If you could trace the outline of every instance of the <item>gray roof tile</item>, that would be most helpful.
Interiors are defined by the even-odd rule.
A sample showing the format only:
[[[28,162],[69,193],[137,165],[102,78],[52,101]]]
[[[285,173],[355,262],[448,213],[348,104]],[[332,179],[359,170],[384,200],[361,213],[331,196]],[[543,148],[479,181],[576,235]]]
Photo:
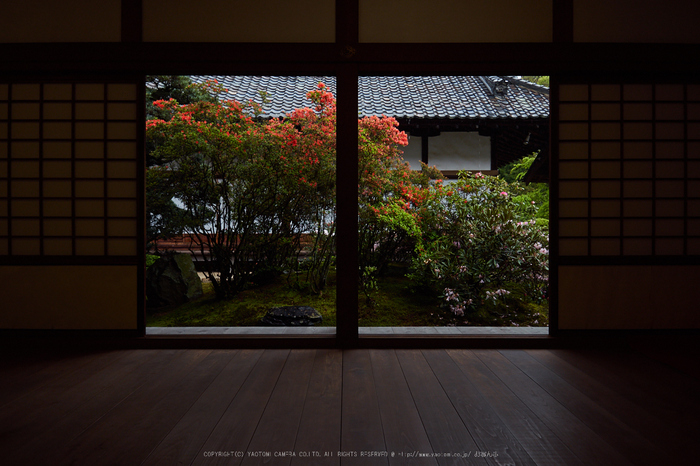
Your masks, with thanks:
[[[364,76],[360,78],[358,102],[360,114],[364,116],[385,115],[400,118],[479,119],[518,119],[547,118],[549,114],[549,89],[511,76],[426,76]],[[305,96],[308,91],[316,89],[319,82],[323,82],[332,93],[336,94],[336,81],[334,76],[190,76],[196,82],[202,82],[208,79],[215,79],[228,90],[220,98],[245,102],[252,100],[261,102],[259,91],[267,91],[271,102],[262,107],[266,115],[273,117],[281,117],[296,108],[310,107],[311,103]],[[496,89],[504,81],[508,82],[506,93],[500,96]]]

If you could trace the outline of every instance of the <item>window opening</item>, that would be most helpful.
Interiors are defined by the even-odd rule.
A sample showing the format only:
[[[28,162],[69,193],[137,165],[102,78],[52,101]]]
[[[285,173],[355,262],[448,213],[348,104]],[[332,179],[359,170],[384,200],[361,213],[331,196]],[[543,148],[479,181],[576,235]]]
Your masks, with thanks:
[[[360,143],[359,148],[359,323],[361,335],[404,333],[484,333],[480,327],[498,327],[501,333],[548,333],[548,275],[549,263],[548,212],[549,92],[547,77],[495,76],[362,76],[359,80]]]
[[[545,333],[548,322],[548,159],[549,87],[515,76],[389,77],[361,76],[359,84],[359,198],[359,333],[479,333],[475,327],[511,327]],[[221,327],[245,327],[245,333],[309,333],[334,333],[335,316],[335,255],[335,77],[249,77],[194,76],[186,77],[149,77],[148,138],[148,244],[150,252],[183,252],[191,258],[209,296],[178,307],[155,308],[149,294],[148,334],[160,326],[188,326],[184,333],[208,332],[194,327],[208,327],[218,334]],[[324,321],[312,327],[261,327],[264,314],[271,308],[316,307]],[[180,223],[178,231],[168,231],[167,216],[173,214]],[[165,87],[167,99],[182,91],[181,102],[166,101],[156,92]],[[254,218],[246,227],[239,217]],[[220,153],[236,154],[222,161]],[[181,319],[183,308],[190,316]]]
[[[335,77],[286,76],[149,76],[147,80],[147,225],[147,334],[190,333],[335,334]],[[181,279],[179,270],[188,270]],[[165,327],[179,327],[176,332]]]

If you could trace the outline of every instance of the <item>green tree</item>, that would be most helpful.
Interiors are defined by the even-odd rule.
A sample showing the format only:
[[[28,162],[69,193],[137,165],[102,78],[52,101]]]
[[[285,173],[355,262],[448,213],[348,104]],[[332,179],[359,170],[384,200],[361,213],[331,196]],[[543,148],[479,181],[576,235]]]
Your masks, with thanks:
[[[148,248],[157,249],[157,241],[161,239],[168,239],[182,234],[187,224],[187,212],[174,202],[178,189],[161,171],[151,169],[162,165],[164,161],[155,156],[156,146],[154,140],[148,139],[146,147],[146,162],[147,166],[146,179],[146,235]],[[157,101],[168,101],[172,99],[180,104],[190,104],[201,101],[216,102],[216,91],[220,90],[213,81],[202,84],[193,83],[189,77],[185,76],[157,75],[147,75],[146,80],[146,114],[148,120],[160,119],[164,120],[172,118],[172,110],[153,104]]]
[[[408,162],[404,161],[401,146],[407,145],[407,135],[398,129],[398,122],[393,118],[371,116],[363,118],[359,121],[359,146],[358,150],[359,186],[358,208],[359,214],[359,259],[361,284],[364,285],[363,280],[373,278],[364,270],[369,266],[374,273],[381,275],[391,262],[409,262],[417,237],[417,223],[427,198],[431,179],[441,178],[442,174],[436,169],[422,164],[421,171],[412,171]]]
[[[524,79],[533,83],[548,87],[549,87],[549,83],[550,79],[549,76],[523,76],[523,80]]]
[[[530,183],[524,186],[522,193],[515,199],[520,202],[531,203],[536,207],[536,219],[539,226],[548,229],[549,219],[549,185],[546,183]],[[538,156],[539,152],[534,153],[512,162],[499,169],[499,177],[510,183],[517,183],[521,182]]]
[[[195,84],[188,76],[158,75],[146,75],[146,111],[147,119],[160,118],[164,118],[163,109],[154,105],[154,101],[174,99],[181,104],[189,104],[200,101],[216,102],[217,98],[216,95],[209,91],[207,85]]]
[[[157,145],[153,155],[164,163],[150,169],[174,188],[186,211],[184,230],[189,232],[205,260],[206,271],[219,298],[230,298],[249,285],[280,274],[290,258],[298,255],[302,236],[318,223],[319,210],[325,209],[334,199],[335,180],[334,147],[325,147],[317,131],[323,131],[326,112],[323,101],[319,101],[316,111],[309,109],[300,110],[287,119],[261,120],[260,109],[255,103],[243,105],[233,101],[217,102],[201,101],[182,106],[172,98],[168,101],[155,101],[154,105],[171,117],[167,120],[153,119],[147,121],[147,136]]]
[[[174,99],[154,102],[156,110],[168,118],[147,120],[147,137],[157,147],[152,155],[163,163],[150,169],[152,179],[162,182],[161,190],[174,189],[185,207],[186,215],[180,219],[207,259],[208,272],[219,297],[231,297],[262,274],[277,274],[284,268],[302,273],[297,257],[304,238],[306,257],[303,263],[307,284],[314,293],[322,290],[335,253],[335,156],[336,108],[334,96],[321,84],[306,95],[314,107],[294,110],[285,119],[260,119],[260,107],[253,103],[243,105],[233,101],[217,102],[201,101],[183,106]],[[428,170],[416,173],[402,160],[399,146],[406,144],[406,136],[393,118],[368,117],[359,120],[359,172],[360,250],[361,276],[370,278],[364,269],[379,270],[399,253],[413,250],[411,227],[430,182]]]

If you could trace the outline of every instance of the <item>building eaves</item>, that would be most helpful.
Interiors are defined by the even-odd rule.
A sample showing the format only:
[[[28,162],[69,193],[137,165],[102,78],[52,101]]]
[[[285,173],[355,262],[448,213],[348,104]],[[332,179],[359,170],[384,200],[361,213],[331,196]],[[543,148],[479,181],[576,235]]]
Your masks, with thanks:
[[[440,119],[520,119],[549,118],[549,97],[547,88],[529,83],[515,77],[441,76],[361,76],[359,84],[358,103],[361,116],[384,115],[399,118]],[[305,97],[308,92],[317,88],[319,82],[323,82],[331,93],[336,94],[336,77],[330,76],[191,76],[195,82],[202,82],[208,79],[215,79],[227,90],[220,98],[242,102],[253,101],[261,103],[260,91],[264,91],[271,102],[262,106],[266,115],[272,117],[282,117],[296,108],[308,107],[313,104]],[[495,86],[506,86],[505,92],[494,92]]]

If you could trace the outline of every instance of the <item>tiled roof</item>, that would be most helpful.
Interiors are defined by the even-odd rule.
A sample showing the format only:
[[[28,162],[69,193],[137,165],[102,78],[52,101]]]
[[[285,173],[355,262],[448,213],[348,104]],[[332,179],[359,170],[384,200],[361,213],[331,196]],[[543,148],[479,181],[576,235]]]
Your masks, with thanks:
[[[547,118],[549,114],[549,89],[511,76],[427,76],[390,77],[382,76],[360,76],[359,89],[359,111],[362,116],[385,115],[400,118],[479,119],[518,119]],[[252,100],[261,102],[259,91],[266,91],[271,102],[263,107],[265,114],[272,117],[280,117],[296,108],[310,107],[310,103],[305,96],[308,91],[316,89],[319,82],[323,82],[334,95],[336,90],[336,79],[332,76],[190,76],[196,83],[215,78],[228,91],[220,98],[245,102]],[[502,84],[506,84],[507,91],[501,92]]]

